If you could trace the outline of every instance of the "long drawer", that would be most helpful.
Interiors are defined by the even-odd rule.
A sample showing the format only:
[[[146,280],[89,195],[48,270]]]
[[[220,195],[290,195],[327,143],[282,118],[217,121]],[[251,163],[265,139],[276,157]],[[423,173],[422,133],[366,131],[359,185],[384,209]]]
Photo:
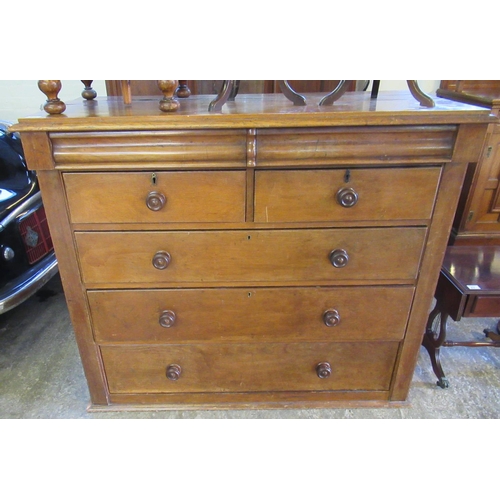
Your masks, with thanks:
[[[205,222],[243,222],[245,217],[246,175],[244,171],[196,171],[188,172],[92,173],[67,173],[63,175],[71,219],[73,223],[128,223]]]
[[[419,168],[389,168],[294,170],[278,170],[256,171],[255,176],[255,222],[361,221],[404,220],[427,219],[431,217],[440,176],[441,169],[437,167]]]
[[[146,393],[282,391],[379,390],[388,390],[398,349],[398,342],[340,343],[279,343],[201,344],[158,346],[100,346],[110,393]]]
[[[239,282],[280,283],[293,281],[378,280],[412,280],[416,278],[426,232],[424,227],[292,230],[215,231],[127,232],[75,232],[83,280],[94,287],[104,283],[115,284],[140,283],[155,284],[182,283]]]
[[[96,341],[101,343],[106,342],[169,343],[212,341],[291,341],[295,340],[314,341],[351,340],[401,340],[404,333],[413,295],[413,287],[376,287],[277,288],[265,288],[138,290],[89,291],[88,296]]]

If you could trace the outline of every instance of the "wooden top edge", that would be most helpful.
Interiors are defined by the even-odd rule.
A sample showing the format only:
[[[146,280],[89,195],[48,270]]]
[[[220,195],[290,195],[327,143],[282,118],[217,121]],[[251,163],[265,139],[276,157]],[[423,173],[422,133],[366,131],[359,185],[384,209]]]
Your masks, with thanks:
[[[192,96],[186,99],[179,99],[180,109],[170,114],[159,110],[157,96],[137,98],[129,105],[125,105],[121,97],[99,97],[92,101],[78,100],[68,103],[65,113],[60,115],[47,115],[44,111],[33,116],[19,119],[19,123],[11,127],[11,131],[24,132],[42,131],[139,130],[221,128],[248,128],[379,125],[487,123],[497,120],[489,109],[433,96],[436,106],[432,108],[424,108],[406,91],[380,92],[377,100],[371,100],[369,92],[348,92],[331,106],[318,106],[323,94],[304,94],[307,100],[307,106],[295,106],[281,94],[256,94],[238,95],[234,101],[227,102],[220,112],[209,112],[208,107],[214,96]]]

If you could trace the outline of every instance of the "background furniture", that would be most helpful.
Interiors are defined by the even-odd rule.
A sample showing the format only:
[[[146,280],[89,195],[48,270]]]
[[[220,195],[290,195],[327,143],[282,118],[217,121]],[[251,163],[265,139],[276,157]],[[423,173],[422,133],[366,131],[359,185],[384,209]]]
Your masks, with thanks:
[[[498,316],[500,309],[500,247],[494,246],[448,246],[435,294],[436,304],[429,317],[423,344],[430,356],[434,372],[438,378],[437,384],[443,388],[448,387],[449,383],[444,373],[440,359],[440,348],[451,346],[480,347],[500,347],[500,335],[490,330],[484,332],[490,340],[480,341],[475,340],[465,341],[447,340],[447,320],[449,316],[455,321],[460,321],[462,317],[485,317]]]
[[[487,134],[484,139],[483,150],[478,162],[470,165],[467,173],[453,226],[450,243],[456,245],[489,245],[500,245],[500,119],[489,126]],[[457,81],[443,80],[436,94],[459,102],[464,102],[484,107],[490,110],[498,119],[500,107],[500,80],[473,80]]]
[[[224,80],[180,80],[181,89],[189,88],[189,95],[218,95]],[[289,80],[290,84],[298,93],[319,92],[326,93],[332,90],[339,84],[340,80]],[[240,80],[239,94],[281,93],[278,81],[274,80]],[[161,95],[157,85],[156,81],[146,80],[130,80],[131,89],[133,96],[142,96]],[[121,81],[113,80],[106,80],[106,88],[108,96],[122,96],[122,90]],[[356,90],[356,84],[354,81],[348,90],[352,91]],[[181,97],[188,97],[181,93]]]
[[[341,107],[295,107],[281,94],[260,95],[227,103],[227,113],[207,113],[211,96],[190,96],[175,114],[163,114],[152,100],[138,100],[127,106],[121,98],[100,99],[97,108],[76,102],[65,116],[45,116],[21,119],[16,128],[21,134],[29,167],[38,172],[67,300],[94,408],[160,405],[164,407],[301,407],[402,404],[407,397],[463,178],[469,163],[478,160],[481,138],[490,122],[489,111],[438,99],[434,108],[415,109],[415,102],[408,92],[383,93],[383,112],[370,105],[370,94],[352,92],[344,95]]]

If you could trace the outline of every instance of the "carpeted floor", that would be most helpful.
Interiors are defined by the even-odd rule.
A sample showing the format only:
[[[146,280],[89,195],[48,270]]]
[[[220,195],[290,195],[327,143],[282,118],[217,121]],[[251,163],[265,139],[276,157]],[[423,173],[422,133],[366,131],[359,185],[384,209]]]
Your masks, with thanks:
[[[17,308],[0,316],[0,418],[7,419],[220,419],[446,419],[487,419],[500,417],[500,351],[495,348],[476,348],[454,347],[443,349],[442,356],[443,366],[450,384],[448,390],[437,387],[427,352],[422,348],[412,384],[408,406],[388,409],[342,409],[189,411],[87,412],[89,396],[59,277],[55,277],[41,292]],[[485,327],[495,327],[496,318],[465,319],[458,323],[451,321],[448,328],[450,339],[484,338],[482,332]]]

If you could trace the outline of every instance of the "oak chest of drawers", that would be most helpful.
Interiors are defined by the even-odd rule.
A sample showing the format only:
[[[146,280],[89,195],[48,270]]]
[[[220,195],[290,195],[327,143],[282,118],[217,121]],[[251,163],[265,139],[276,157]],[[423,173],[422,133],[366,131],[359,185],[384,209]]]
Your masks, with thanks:
[[[435,109],[423,109],[405,92],[380,96],[375,106],[364,93],[348,95],[331,107],[295,107],[282,96],[240,96],[220,113],[208,113],[209,98],[201,96],[182,101],[180,111],[169,115],[157,110],[157,100],[142,100],[125,107],[117,98],[69,105],[65,116],[23,118],[18,125],[29,166],[37,171],[58,258],[61,276],[94,407],[158,406],[166,408],[388,405],[406,400],[467,163],[475,161],[490,117],[486,110],[438,99]]]

